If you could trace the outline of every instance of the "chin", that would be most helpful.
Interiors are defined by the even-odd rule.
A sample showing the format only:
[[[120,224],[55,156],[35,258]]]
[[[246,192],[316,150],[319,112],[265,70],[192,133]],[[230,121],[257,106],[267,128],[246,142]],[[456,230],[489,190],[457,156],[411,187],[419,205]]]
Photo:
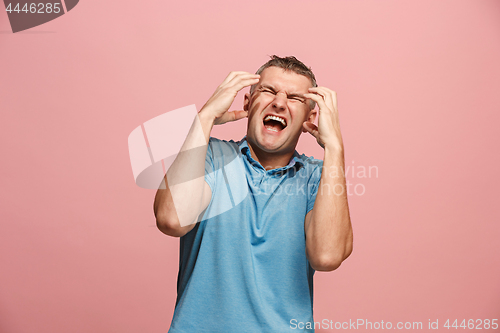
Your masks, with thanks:
[[[259,149],[268,153],[286,153],[290,151],[294,151],[294,147],[289,147],[288,148],[289,144],[287,144],[287,138],[281,137],[282,138],[264,137],[257,140],[255,140],[257,145]]]

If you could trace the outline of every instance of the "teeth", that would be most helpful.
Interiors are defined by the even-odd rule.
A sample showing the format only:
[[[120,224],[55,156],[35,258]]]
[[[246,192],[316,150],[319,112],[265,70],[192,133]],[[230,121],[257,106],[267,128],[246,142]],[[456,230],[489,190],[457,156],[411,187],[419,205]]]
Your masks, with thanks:
[[[277,130],[271,127],[266,126],[266,127],[268,130],[278,132]]]
[[[273,120],[278,121],[282,123],[285,128],[286,126],[286,121],[282,118],[276,116],[270,115],[269,115],[265,117],[264,121],[271,120]]]

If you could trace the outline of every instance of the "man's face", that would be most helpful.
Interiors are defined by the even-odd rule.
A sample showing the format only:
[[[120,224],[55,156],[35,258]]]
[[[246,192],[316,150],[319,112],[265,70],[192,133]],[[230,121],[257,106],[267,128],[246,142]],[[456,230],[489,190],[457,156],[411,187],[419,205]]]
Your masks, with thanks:
[[[289,153],[294,151],[300,135],[303,130],[303,122],[307,120],[313,122],[317,112],[310,109],[310,101],[303,96],[312,85],[311,80],[307,77],[291,71],[285,71],[281,68],[275,67],[267,67],[260,75],[260,80],[251,96],[248,92],[245,96],[244,108],[248,113],[247,140],[253,148],[266,153]]]

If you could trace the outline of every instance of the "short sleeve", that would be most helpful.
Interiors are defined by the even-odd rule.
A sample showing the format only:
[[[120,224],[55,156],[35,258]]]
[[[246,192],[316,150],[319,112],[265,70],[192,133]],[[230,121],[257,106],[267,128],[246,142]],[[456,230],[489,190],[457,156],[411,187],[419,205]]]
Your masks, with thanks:
[[[321,177],[323,163],[319,163],[314,169],[309,179],[307,188],[308,192],[308,197],[307,210],[306,214],[313,209]]]
[[[213,195],[215,188],[215,170],[216,170],[214,162],[213,151],[213,147],[212,149],[213,142],[212,138],[210,138],[208,143],[206,156],[205,161],[205,181],[207,182],[211,189]]]

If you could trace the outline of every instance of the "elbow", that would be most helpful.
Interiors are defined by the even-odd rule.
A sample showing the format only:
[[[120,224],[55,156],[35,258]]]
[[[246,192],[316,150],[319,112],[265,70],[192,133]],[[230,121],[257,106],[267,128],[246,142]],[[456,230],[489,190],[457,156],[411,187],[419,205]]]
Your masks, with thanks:
[[[335,270],[339,267],[343,261],[343,258],[339,256],[328,256],[324,255],[310,261],[311,266],[314,270],[319,271],[327,272]]]
[[[314,270],[319,271],[328,272],[333,271],[340,267],[343,261],[349,257],[352,252],[352,244],[347,246],[343,253],[339,252],[334,254],[324,254],[318,255],[312,258],[311,258],[310,262],[311,266]]]
[[[155,209],[154,211],[156,219],[156,224],[158,229],[163,233],[169,236],[176,237],[181,237],[188,233],[195,225],[197,221],[196,219],[185,219],[185,221],[193,221],[183,226],[180,221],[176,212],[174,209],[167,209],[161,210]]]
[[[172,221],[164,217],[158,216],[157,215],[156,222],[157,228],[163,233],[169,236],[176,237],[181,237],[185,235],[186,231],[182,228],[181,227],[179,222],[177,221]]]

